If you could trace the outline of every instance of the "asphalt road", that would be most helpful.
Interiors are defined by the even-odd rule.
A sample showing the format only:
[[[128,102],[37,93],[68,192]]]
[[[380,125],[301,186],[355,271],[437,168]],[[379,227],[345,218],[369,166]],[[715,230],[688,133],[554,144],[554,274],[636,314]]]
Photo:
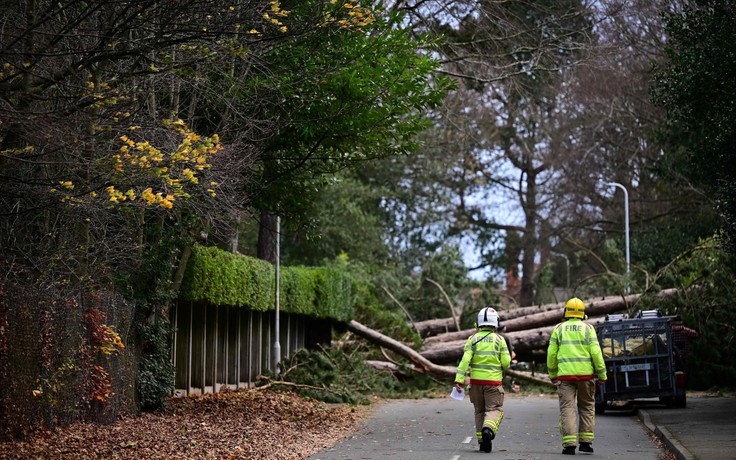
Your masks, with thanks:
[[[563,456],[558,425],[559,412],[557,397],[519,396],[507,394],[504,405],[505,415],[491,454],[479,452],[474,433],[472,406],[467,397],[461,402],[450,398],[392,401],[381,404],[354,435],[325,450],[312,455],[309,460],[461,460],[487,458],[515,460],[538,459],[569,459],[571,456]],[[633,412],[629,411],[597,417],[595,452],[591,458],[625,460],[657,460],[663,452],[650,438],[646,429]]]

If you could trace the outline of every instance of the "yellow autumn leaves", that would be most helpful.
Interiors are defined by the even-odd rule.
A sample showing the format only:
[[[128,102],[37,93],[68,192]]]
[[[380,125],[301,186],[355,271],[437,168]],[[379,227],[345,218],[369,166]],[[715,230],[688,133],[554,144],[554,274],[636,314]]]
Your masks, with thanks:
[[[336,24],[345,29],[355,29],[359,31],[364,27],[375,21],[374,12],[369,8],[361,6],[357,1],[351,0],[344,0],[341,4],[341,9],[345,10],[346,17],[340,18],[333,16],[330,12],[325,15],[326,20],[323,26],[330,24]],[[336,5],[339,0],[330,0],[331,5]]]
[[[139,200],[149,206],[158,206],[169,209],[173,208],[175,200],[188,198],[190,194],[186,191],[186,187],[199,185],[198,173],[211,167],[210,159],[222,149],[218,135],[203,137],[191,131],[181,119],[167,120],[164,124],[178,133],[182,139],[177,149],[168,155],[147,141],[136,141],[125,135],[118,137],[123,144],[119,149],[119,153],[113,156],[113,169],[120,178],[144,173],[162,184],[162,190],[154,191],[153,187],[147,187],[142,190],[130,188],[123,192],[119,186],[111,185],[106,188],[108,202],[117,204]],[[217,182],[210,182],[206,192],[215,197]]]
[[[118,205],[136,202],[149,207],[173,208],[176,201],[188,198],[193,187],[200,187],[212,197],[216,196],[217,182],[209,181],[206,185],[200,184],[200,174],[205,170],[211,168],[211,158],[223,149],[217,134],[210,137],[204,137],[190,130],[182,120],[165,120],[164,125],[173,130],[181,137],[181,142],[173,152],[167,153],[153,145],[150,141],[132,139],[133,134],[120,136],[117,140],[122,143],[117,153],[112,156],[109,174],[111,184],[103,188],[105,192],[101,195],[94,188],[88,192],[70,180],[61,180],[48,190],[52,193],[65,193],[61,200],[72,205],[81,203],[84,194],[90,199],[104,198],[110,205]],[[127,129],[132,132],[137,131],[140,127],[132,126]],[[148,184],[141,186],[123,185],[127,183]],[[77,196],[71,195],[72,191],[77,191]],[[21,154],[21,151],[11,153]]]
[[[337,7],[336,12],[326,12],[324,16],[324,21],[317,25],[320,27],[325,27],[331,25],[336,25],[343,29],[350,29],[362,32],[361,28],[370,24],[376,20],[373,11],[368,7],[363,7],[355,0],[330,0],[330,4]],[[270,11],[262,15],[263,19],[280,30],[279,31],[284,33],[289,30],[280,20],[286,17],[292,12],[282,9],[279,1],[274,0],[270,2]],[[263,33],[252,27],[247,33],[260,36]]]
[[[100,330],[100,343],[94,346],[104,355],[109,356],[119,351],[119,349],[124,349],[125,347],[120,336],[115,329],[114,326],[111,326],[104,324],[98,326]]]

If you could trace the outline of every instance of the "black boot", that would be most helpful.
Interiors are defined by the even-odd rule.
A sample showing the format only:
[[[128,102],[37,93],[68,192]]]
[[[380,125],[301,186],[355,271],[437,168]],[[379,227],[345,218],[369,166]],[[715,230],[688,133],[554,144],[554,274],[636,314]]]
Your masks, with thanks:
[[[492,440],[496,437],[492,430],[488,427],[484,427],[482,430],[482,444],[485,444],[486,448],[485,452],[490,453],[492,450]]]
[[[594,451],[593,447],[592,447],[591,443],[587,442],[580,442],[580,444],[579,448],[580,452],[593,453]]]
[[[564,446],[563,449],[562,454],[567,455],[575,455],[575,451],[576,447],[574,446]]]
[[[480,442],[480,452],[490,453],[492,450],[492,444],[491,442],[485,443],[487,442]]]

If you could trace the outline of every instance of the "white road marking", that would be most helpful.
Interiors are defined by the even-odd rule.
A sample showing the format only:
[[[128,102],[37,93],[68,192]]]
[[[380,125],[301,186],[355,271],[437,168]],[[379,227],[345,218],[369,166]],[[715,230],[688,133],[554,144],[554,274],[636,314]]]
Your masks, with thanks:
[[[451,457],[451,460],[458,460],[460,459],[460,455],[453,455],[455,456]]]
[[[471,442],[472,438],[470,435],[469,437],[465,438],[463,442],[463,443],[467,444]]]

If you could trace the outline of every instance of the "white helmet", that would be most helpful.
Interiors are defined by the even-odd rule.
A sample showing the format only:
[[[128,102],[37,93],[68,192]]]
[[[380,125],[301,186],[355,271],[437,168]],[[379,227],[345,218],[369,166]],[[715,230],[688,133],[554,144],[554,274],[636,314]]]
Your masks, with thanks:
[[[494,308],[490,307],[486,307],[481,309],[478,315],[477,323],[476,323],[478,327],[485,326],[489,326],[498,327],[498,314]]]

